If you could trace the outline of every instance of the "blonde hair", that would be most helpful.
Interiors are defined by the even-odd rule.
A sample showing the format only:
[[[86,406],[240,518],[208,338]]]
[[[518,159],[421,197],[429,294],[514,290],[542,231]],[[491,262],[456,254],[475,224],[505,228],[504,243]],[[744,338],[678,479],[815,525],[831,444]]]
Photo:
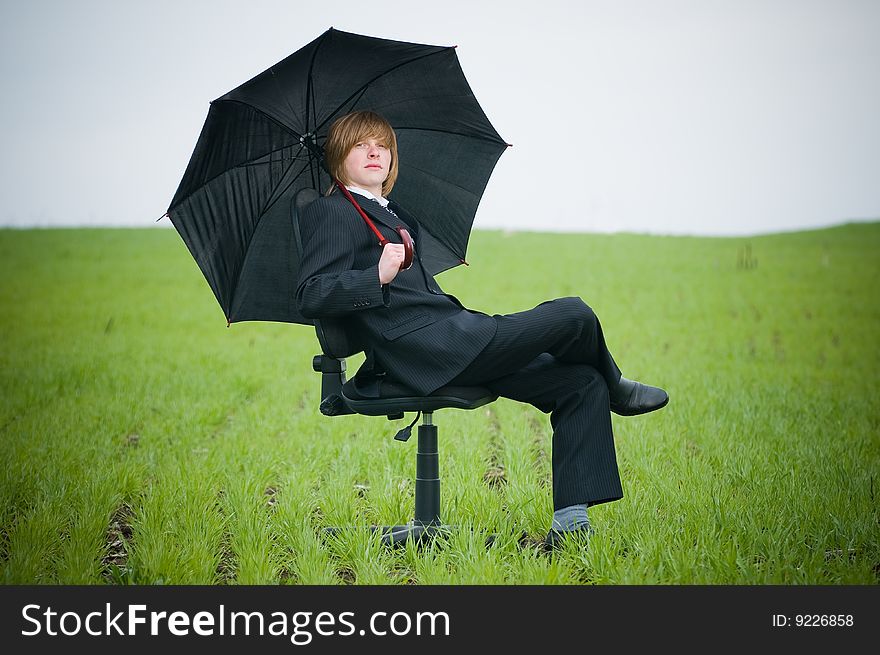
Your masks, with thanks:
[[[373,111],[357,111],[340,117],[330,126],[327,139],[324,146],[324,159],[331,176],[346,185],[352,183],[345,175],[344,161],[353,148],[360,142],[369,139],[375,139],[384,143],[389,149],[391,156],[391,163],[389,173],[382,186],[382,195],[386,197],[391,191],[397,178],[398,171],[397,141],[393,128],[383,117]],[[328,194],[336,188],[333,184],[328,191]]]

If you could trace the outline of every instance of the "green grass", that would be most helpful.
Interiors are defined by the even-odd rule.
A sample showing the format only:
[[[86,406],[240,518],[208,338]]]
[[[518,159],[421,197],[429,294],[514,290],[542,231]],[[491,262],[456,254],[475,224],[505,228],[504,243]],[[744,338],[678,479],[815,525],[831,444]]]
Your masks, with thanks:
[[[412,516],[415,439],[403,444],[390,438],[403,423],[359,416],[327,418],[318,413],[320,377],[310,369],[318,343],[309,327],[264,323],[226,325],[221,310],[176,233],[170,230],[0,230],[0,358],[0,456],[0,580],[7,584],[534,584],[877,584],[880,577],[880,295],[880,223],[762,237],[725,238],[473,233],[469,265],[441,275],[441,284],[469,306],[493,313],[524,310],[552,297],[579,295],[600,315],[609,344],[626,375],[667,388],[672,400],[663,412],[613,421],[625,498],[590,510],[597,533],[587,550],[568,549],[551,559],[533,545],[545,535],[551,516],[549,419],[533,408],[504,400],[472,412],[439,411],[443,519],[458,529],[430,547],[386,550],[364,531],[352,530],[326,541],[319,536],[321,526],[405,522]],[[488,550],[482,540],[492,532],[499,538]]]

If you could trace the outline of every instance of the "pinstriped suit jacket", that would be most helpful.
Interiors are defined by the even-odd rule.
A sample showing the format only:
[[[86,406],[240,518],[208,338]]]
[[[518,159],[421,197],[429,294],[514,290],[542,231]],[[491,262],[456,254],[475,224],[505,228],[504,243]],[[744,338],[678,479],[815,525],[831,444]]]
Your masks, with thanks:
[[[410,230],[415,242],[415,255],[411,268],[398,274],[389,285],[379,285],[378,262],[382,251],[377,238],[351,204],[340,192],[312,202],[303,214],[300,225],[303,249],[296,295],[297,309],[306,318],[342,318],[371,346],[365,367],[377,366],[391,377],[423,395],[428,395],[454,378],[482,351],[495,334],[496,321],[486,314],[464,308],[456,298],[443,292],[433,277],[424,269],[419,251],[418,225],[413,218],[400,212],[396,218],[375,201],[357,196],[358,202],[386,239],[394,243],[402,242],[394,227],[402,224]]]

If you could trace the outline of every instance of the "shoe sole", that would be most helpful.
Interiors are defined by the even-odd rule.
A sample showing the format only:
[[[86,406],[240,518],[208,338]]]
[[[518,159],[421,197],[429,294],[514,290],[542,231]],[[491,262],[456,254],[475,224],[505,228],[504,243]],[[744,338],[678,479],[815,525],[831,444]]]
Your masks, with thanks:
[[[661,409],[667,405],[669,401],[669,396],[660,404],[643,410],[633,411],[619,411],[613,407],[610,408],[612,412],[621,416],[633,416],[640,415],[652,412]]]

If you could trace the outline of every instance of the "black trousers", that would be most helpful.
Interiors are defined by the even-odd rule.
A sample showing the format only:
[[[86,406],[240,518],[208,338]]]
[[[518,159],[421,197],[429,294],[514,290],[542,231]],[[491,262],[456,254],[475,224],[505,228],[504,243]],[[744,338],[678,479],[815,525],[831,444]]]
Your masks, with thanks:
[[[493,339],[471,364],[448,384],[485,386],[500,396],[531,404],[551,416],[552,440],[553,498],[554,510],[576,504],[593,505],[622,498],[623,494],[616,459],[610,413],[608,388],[617,384],[621,374],[606,346],[599,321],[594,312],[579,298],[563,298],[545,302],[530,310],[506,315],[494,315],[498,328]]]

